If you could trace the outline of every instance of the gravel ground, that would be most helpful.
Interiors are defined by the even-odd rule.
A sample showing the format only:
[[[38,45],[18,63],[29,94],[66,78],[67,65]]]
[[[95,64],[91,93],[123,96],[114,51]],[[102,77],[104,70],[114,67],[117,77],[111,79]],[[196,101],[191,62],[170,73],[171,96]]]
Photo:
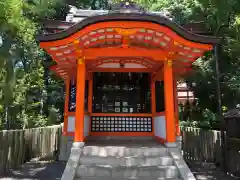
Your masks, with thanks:
[[[32,161],[22,165],[22,167],[21,168],[16,170],[12,170],[4,175],[0,176],[0,180],[60,180],[66,164],[62,162],[56,162],[36,161]]]

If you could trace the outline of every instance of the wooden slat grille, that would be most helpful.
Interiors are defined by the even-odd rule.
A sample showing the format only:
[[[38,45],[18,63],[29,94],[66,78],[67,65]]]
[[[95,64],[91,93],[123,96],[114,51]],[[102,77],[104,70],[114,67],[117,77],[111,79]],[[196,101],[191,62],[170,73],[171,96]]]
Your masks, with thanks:
[[[97,116],[93,116],[91,120],[92,121],[91,126],[91,131],[94,132],[152,132],[152,118],[150,117],[126,117],[106,116],[100,116],[102,117]]]

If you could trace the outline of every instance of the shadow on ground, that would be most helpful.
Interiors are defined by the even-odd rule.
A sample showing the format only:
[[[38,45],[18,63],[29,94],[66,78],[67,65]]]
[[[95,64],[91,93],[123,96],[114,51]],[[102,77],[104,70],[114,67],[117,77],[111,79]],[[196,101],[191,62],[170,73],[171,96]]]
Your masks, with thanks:
[[[60,180],[66,165],[66,163],[60,162],[52,162],[36,161],[32,161],[22,165],[22,167],[21,168],[16,170],[12,170],[6,173],[2,176],[0,174],[0,180]]]
[[[238,178],[234,178],[226,175],[218,168],[213,164],[215,163],[210,163],[194,162],[195,161],[191,162],[187,162],[187,163],[189,167],[195,176],[197,180],[235,180]]]
[[[10,171],[3,176],[0,175],[0,180],[60,180],[66,165],[66,163],[62,162],[56,162],[36,161],[32,161],[25,164],[19,169]],[[208,163],[196,162],[192,161],[187,163],[194,174],[197,180],[235,180],[237,179],[226,175],[217,168],[215,166],[213,163]]]

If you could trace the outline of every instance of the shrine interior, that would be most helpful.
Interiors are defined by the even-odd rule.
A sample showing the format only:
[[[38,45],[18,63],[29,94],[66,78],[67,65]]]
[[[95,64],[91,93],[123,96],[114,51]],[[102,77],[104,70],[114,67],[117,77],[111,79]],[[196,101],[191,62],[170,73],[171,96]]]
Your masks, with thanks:
[[[94,72],[93,75],[93,88],[92,113],[121,113],[125,114],[129,113],[133,113],[152,114],[152,110],[151,101],[152,98],[151,93],[151,73],[124,72]],[[156,108],[156,112],[165,112],[164,99],[164,81],[156,81],[155,84],[156,92],[155,90]],[[69,97],[69,105],[68,112],[75,112],[76,106],[76,83],[75,85],[76,80],[72,80],[71,83]],[[88,80],[86,80],[85,87],[85,112],[88,112]]]

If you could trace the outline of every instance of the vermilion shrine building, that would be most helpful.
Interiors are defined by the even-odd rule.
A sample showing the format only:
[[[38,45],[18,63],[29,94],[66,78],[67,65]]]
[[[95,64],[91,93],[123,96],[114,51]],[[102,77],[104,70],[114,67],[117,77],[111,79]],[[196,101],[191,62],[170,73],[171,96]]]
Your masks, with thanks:
[[[62,31],[50,34],[46,34],[39,37],[40,45],[52,58],[57,64],[50,69],[55,72],[64,79],[66,88],[65,110],[64,123],[64,135],[69,136],[74,136],[74,141],[76,146],[83,143],[89,136],[147,136],[154,137],[167,146],[172,147],[176,147],[176,139],[180,136],[176,87],[176,81],[186,75],[191,71],[192,63],[206,52],[212,50],[215,44],[220,43],[218,38],[199,35],[190,32],[164,16],[144,12],[137,8],[133,4],[129,3],[113,11],[105,14],[88,17],[66,29]]]

